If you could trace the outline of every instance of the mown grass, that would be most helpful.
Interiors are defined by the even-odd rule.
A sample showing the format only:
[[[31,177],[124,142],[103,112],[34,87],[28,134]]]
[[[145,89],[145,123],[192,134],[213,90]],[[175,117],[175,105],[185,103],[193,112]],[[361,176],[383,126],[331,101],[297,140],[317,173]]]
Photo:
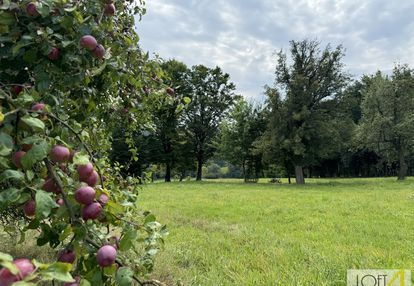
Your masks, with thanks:
[[[346,285],[346,270],[353,268],[401,268],[414,270],[414,178],[399,183],[393,178],[381,179],[329,179],[308,180],[305,186],[283,184],[279,185],[262,182],[258,184],[245,184],[238,180],[207,181],[199,183],[193,182],[155,183],[144,188],[140,197],[144,208],[152,210],[160,222],[167,224],[170,231],[165,248],[158,257],[154,277],[174,285]]]

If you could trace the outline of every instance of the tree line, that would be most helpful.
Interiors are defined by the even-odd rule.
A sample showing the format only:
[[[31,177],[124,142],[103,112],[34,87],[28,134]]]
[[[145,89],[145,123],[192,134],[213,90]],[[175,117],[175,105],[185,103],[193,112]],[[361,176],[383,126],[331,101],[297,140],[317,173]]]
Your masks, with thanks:
[[[305,184],[305,177],[351,177],[396,176],[401,180],[414,171],[413,143],[414,71],[407,65],[396,65],[391,74],[380,72],[365,75],[355,80],[343,69],[344,47],[338,46],[333,48],[329,45],[322,47],[320,42],[314,40],[290,41],[289,51],[278,51],[275,64],[275,81],[264,88],[266,99],[262,104],[253,104],[234,92],[236,88],[229,75],[219,67],[211,68],[200,65],[188,67],[183,63],[173,59],[168,61],[156,60],[162,72],[153,80],[169,87],[155,97],[151,107],[151,119],[148,126],[132,133],[127,133],[125,126],[120,125],[113,134],[111,160],[120,166],[124,172],[144,178],[150,174],[162,173],[167,183],[176,175],[181,181],[188,176],[194,176],[200,181],[207,162],[219,162],[221,166],[234,171],[246,181],[256,181],[260,177],[288,177],[290,183],[293,176],[298,184]],[[152,91],[143,89],[150,97]]]

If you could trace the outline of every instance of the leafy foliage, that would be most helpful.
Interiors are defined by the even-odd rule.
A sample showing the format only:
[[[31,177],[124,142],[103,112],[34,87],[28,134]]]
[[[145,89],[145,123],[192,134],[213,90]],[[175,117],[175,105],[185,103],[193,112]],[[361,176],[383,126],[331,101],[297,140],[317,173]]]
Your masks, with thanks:
[[[235,105],[228,116],[221,125],[220,131],[219,151],[222,157],[232,164],[241,167],[245,181],[250,178],[258,178],[262,170],[262,153],[255,148],[254,143],[263,133],[266,126],[261,107],[255,107],[244,100],[240,99]]]
[[[189,133],[189,138],[198,163],[197,170],[197,180],[201,180],[202,174],[202,165],[214,154],[215,147],[212,143],[218,134],[220,122],[225,116],[237,97],[234,93],[235,85],[230,80],[230,76],[226,74],[218,67],[210,69],[202,65],[198,65],[191,68],[189,83],[191,101],[185,114],[185,124]]]
[[[413,71],[406,66],[397,66],[394,70],[391,78],[386,76],[379,72],[375,75],[371,77],[366,77],[367,87],[364,91],[364,98],[362,104],[362,119],[357,131],[357,140],[359,145],[363,147],[367,147],[391,161],[398,160],[399,166],[399,170],[398,179],[404,179],[407,173],[407,155],[413,150],[414,118],[412,114],[414,107],[414,100],[412,96],[414,89],[414,76]]]
[[[113,5],[102,1],[70,1],[42,0],[35,2],[3,0],[0,7],[0,143],[0,209],[2,216],[11,216],[19,222],[11,225],[21,233],[23,243],[25,232],[32,228],[38,230],[37,245],[47,245],[56,250],[73,250],[77,260],[73,263],[52,262],[43,265],[33,260],[36,269],[24,277],[18,276],[32,286],[31,281],[57,281],[68,282],[79,276],[81,285],[130,285],[138,282],[153,268],[153,260],[167,232],[155,219],[151,213],[137,210],[138,181],[134,179],[125,180],[116,169],[110,167],[106,158],[111,144],[110,135],[118,122],[129,123],[126,132],[127,137],[150,121],[149,106],[153,100],[147,91],[160,85],[152,78],[161,72],[156,63],[147,59],[138,46],[138,36],[134,30],[134,15],[141,15],[145,10],[142,2],[116,1],[116,15],[107,14],[107,5]],[[120,243],[115,263],[107,267],[100,267],[96,257],[97,250],[104,245],[117,243],[118,238]],[[82,206],[76,199],[75,191],[85,184],[95,187],[94,204]],[[1,265],[15,273],[13,259],[6,255],[1,255]],[[82,41],[84,35],[92,35],[97,41],[91,49],[87,48]],[[90,161],[93,165],[93,170],[86,175],[78,168]],[[54,151],[56,145],[61,146],[59,151]]]
[[[333,50],[328,45],[322,52],[317,41],[304,40],[300,42],[291,41],[290,51],[292,64],[288,65],[287,55],[281,50],[278,54],[278,59],[276,67],[276,79],[274,88],[268,87],[267,94],[269,98],[270,121],[268,137],[264,139],[271,144],[274,148],[278,148],[277,153],[283,153],[283,161],[290,166],[294,166],[297,183],[304,183],[304,179],[302,167],[314,163],[318,158],[326,156],[331,150],[330,138],[334,138],[331,133],[335,132],[329,119],[332,118],[331,108],[333,104],[332,100],[339,94],[346,83],[347,77],[343,72],[341,60],[343,56],[343,50],[340,46]]]

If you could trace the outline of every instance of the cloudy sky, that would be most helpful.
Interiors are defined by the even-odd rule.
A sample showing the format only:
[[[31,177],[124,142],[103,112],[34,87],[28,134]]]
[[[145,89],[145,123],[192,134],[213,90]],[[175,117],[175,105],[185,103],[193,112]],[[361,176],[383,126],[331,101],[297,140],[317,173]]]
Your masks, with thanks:
[[[184,62],[188,65],[203,64],[210,67],[218,65],[226,72],[230,74],[232,81],[237,85],[237,92],[254,101],[262,101],[263,85],[274,83],[275,51],[288,48],[288,40],[318,39],[325,45],[330,42],[333,46],[341,44],[346,48],[345,62],[347,71],[356,77],[380,69],[388,72],[396,62],[414,64],[414,1],[410,0],[147,0],[147,13],[137,25],[137,30],[140,35],[142,49],[155,53],[166,59],[175,58]]]

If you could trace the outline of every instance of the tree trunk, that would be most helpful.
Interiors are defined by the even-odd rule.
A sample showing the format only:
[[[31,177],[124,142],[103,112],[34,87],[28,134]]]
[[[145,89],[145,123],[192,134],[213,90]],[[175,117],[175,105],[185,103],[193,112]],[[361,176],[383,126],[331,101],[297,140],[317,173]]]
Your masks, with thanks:
[[[407,164],[405,160],[404,154],[404,150],[400,150],[399,153],[399,167],[398,176],[398,180],[403,180],[406,178],[407,172],[407,168],[408,170]]]
[[[303,171],[303,167],[301,166],[295,166],[295,171],[296,183],[299,184],[305,184],[305,181]]]
[[[202,170],[203,162],[202,158],[197,158],[198,163],[197,168],[197,174],[196,181],[201,181],[202,179]]]
[[[245,167],[245,163],[243,160],[242,166],[242,170],[243,174],[244,182],[247,182],[246,171]]]
[[[288,184],[291,184],[291,179],[290,172],[288,172]]]
[[[168,164],[167,162],[166,167],[165,182],[171,182],[171,166],[169,162]]]

